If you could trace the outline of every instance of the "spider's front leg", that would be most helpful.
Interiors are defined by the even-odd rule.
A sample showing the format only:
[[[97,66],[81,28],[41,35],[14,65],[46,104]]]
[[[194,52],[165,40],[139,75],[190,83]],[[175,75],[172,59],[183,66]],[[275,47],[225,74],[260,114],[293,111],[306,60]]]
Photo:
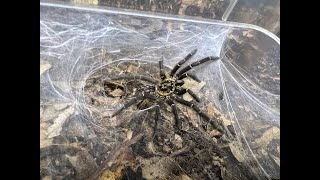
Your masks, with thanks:
[[[180,67],[182,65],[194,55],[197,51],[197,49],[194,50],[190,53],[183,59],[175,65],[170,74],[171,77],[173,77],[176,72]]]
[[[201,80],[193,74],[189,73],[184,73],[176,79],[181,80],[187,77],[189,77],[194,80],[198,82],[199,83],[201,83]]]
[[[204,58],[200,60],[190,64],[190,65],[180,70],[176,75],[178,77],[182,76],[185,73],[190,70],[194,67],[199,66],[201,64],[206,62],[210,60],[217,60],[220,58],[218,57],[214,57],[211,56]]]

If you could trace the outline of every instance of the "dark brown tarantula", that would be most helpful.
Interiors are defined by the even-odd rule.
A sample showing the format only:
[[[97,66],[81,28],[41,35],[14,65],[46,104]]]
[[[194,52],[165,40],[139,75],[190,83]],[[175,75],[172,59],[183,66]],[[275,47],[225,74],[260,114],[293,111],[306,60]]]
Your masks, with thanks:
[[[179,103],[192,108],[202,117],[208,122],[209,121],[217,130],[222,131],[214,122],[210,120],[209,116],[203,112],[196,106],[194,101],[187,101],[182,98],[182,94],[189,93],[195,101],[200,102],[199,97],[193,92],[189,89],[182,87],[184,83],[183,79],[188,77],[200,83],[201,81],[194,75],[187,72],[197,66],[210,60],[214,61],[220,59],[217,57],[207,57],[193,63],[185,67],[178,71],[181,66],[195,54],[197,50],[193,50],[192,52],[188,54],[185,58],[176,64],[170,73],[170,75],[166,74],[163,69],[163,60],[159,61],[160,75],[160,81],[156,80],[150,77],[138,75],[129,75],[119,76],[111,79],[111,80],[130,79],[137,79],[151,83],[151,85],[146,85],[142,87],[138,90],[138,95],[136,96],[115,112],[110,116],[112,117],[116,116],[124,110],[128,108],[134,104],[145,99],[149,99],[153,100],[156,104],[155,109],[155,132],[157,128],[157,123],[161,116],[160,107],[165,103],[171,106],[174,116],[175,120],[175,124],[180,130],[178,111],[175,102]]]

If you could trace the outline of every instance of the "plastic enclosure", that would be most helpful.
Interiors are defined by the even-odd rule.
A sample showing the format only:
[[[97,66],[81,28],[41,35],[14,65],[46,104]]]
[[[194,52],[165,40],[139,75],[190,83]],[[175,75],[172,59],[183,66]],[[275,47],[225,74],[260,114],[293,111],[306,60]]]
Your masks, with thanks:
[[[46,2],[59,3],[63,2],[78,5],[84,4],[85,5],[93,5],[102,7],[106,6],[107,7],[113,7],[123,9],[132,9],[144,11],[164,13],[167,14],[183,14],[193,16],[198,16],[215,19],[222,20],[227,20],[227,19],[232,11],[234,6],[236,5],[238,0],[221,0],[213,2],[207,1],[208,2],[176,1],[144,1],[130,1],[102,0],[84,0],[86,1],[73,0],[67,1],[69,0],[41,0],[41,2]]]
[[[50,64],[50,68],[41,75],[40,90],[41,94],[40,107],[43,108],[51,104],[60,103],[69,103],[73,105],[76,117],[83,117],[90,122],[97,122],[83,109],[87,107],[83,91],[84,83],[92,74],[107,65],[124,61],[136,60],[147,63],[157,63],[160,58],[164,58],[164,64],[167,68],[171,68],[188,53],[194,49],[198,49],[197,53],[190,62],[208,56],[219,56],[222,60],[198,68],[195,72],[198,77],[206,83],[203,89],[210,89],[210,94],[204,98],[211,102],[230,120],[234,131],[237,136],[239,148],[243,149],[243,160],[255,173],[257,179],[280,178],[280,165],[276,163],[280,155],[279,133],[280,123],[280,41],[275,35],[263,29],[253,25],[198,19],[186,19],[176,16],[166,16],[159,14],[98,7],[82,6],[72,6],[61,4],[54,4],[42,2],[40,8],[40,62]],[[116,109],[115,105],[108,105],[108,108]],[[102,59],[108,55],[108,62]],[[224,99],[218,97],[222,92]],[[90,139],[90,136],[83,135],[84,138]]]
[[[206,1],[198,0],[192,1],[186,0],[168,1],[164,0],[152,1],[146,1],[138,0],[134,1],[120,0],[60,0],[60,2],[67,2],[73,4],[78,4],[112,7],[123,9],[133,9],[143,11],[155,12],[167,14],[175,14],[181,16],[185,15],[190,16],[201,17],[207,19],[212,19],[256,25],[265,29],[266,29],[280,37],[280,0],[212,0]],[[43,0],[40,2],[55,2],[53,1]]]

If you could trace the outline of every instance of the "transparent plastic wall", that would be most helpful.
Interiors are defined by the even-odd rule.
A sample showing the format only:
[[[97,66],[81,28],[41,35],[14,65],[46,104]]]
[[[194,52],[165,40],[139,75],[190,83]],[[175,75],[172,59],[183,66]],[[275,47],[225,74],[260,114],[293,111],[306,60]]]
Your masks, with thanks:
[[[123,0],[60,0],[60,2],[68,2],[68,3],[80,5],[80,4],[120,8],[123,9],[132,9],[142,11],[156,12],[166,14],[173,14],[181,16],[192,16],[201,18],[243,23],[255,25],[264,28],[280,37],[280,0],[192,0],[194,1],[186,0],[175,0],[171,1],[165,0],[157,0],[149,1],[137,0],[133,1]],[[49,0],[42,0],[43,2]]]
[[[229,15],[227,21],[238,22],[255,25],[264,28],[280,37],[280,0],[238,0],[232,11]]]
[[[115,179],[129,174],[149,179],[268,179],[280,177],[280,44],[277,37],[261,28],[251,25],[181,18],[173,16],[132,11],[106,8],[99,8],[42,2],[40,9],[40,171],[41,179],[51,178],[92,179]],[[155,81],[160,79],[158,61],[163,60],[165,72],[170,72],[177,63],[195,49],[196,53],[184,66],[208,56],[219,57],[218,60],[195,67],[191,71],[201,82],[196,82],[186,78],[184,86],[194,91],[201,99],[197,106],[224,129],[224,133],[219,132],[203,122],[201,117],[190,108],[177,103],[182,125],[178,133],[174,126],[174,115],[169,106],[156,104],[156,100],[137,103],[125,109],[119,116],[111,117],[111,114],[128,102],[141,87],[145,87],[148,82],[142,82],[141,78],[134,78],[130,80],[112,81],[113,76],[126,75],[132,77],[148,77]],[[153,133],[157,106],[161,106],[157,132],[162,132],[162,139],[155,139]],[[190,96],[183,96],[186,100],[190,101]]]

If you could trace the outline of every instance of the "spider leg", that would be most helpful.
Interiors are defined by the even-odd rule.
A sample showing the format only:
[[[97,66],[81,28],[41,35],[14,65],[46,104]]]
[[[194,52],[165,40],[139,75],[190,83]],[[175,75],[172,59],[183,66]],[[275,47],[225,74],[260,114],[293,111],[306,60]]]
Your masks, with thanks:
[[[188,73],[183,73],[182,75],[178,77],[178,80],[181,80],[187,77],[189,77],[194,80],[198,82],[199,83],[201,83],[201,80],[197,78],[194,74]]]
[[[178,86],[176,88],[178,92],[177,94],[180,95],[182,95],[186,93],[190,94],[192,97],[194,99],[198,102],[200,102],[200,99],[192,90]]]
[[[180,103],[184,105],[192,108],[201,116],[205,119],[205,121],[210,123],[214,128],[223,133],[224,133],[224,130],[220,127],[213,121],[211,121],[208,115],[200,110],[201,109],[197,107],[197,106],[192,103],[194,102],[190,102],[178,97],[174,97],[174,99],[175,101]]]
[[[159,61],[160,74],[160,78],[163,80],[167,78],[166,77],[165,73],[163,69],[163,60]]]
[[[210,56],[205,58],[204,58],[200,60],[190,64],[190,65],[184,68],[177,73],[176,76],[179,77],[184,73],[185,73],[193,68],[193,67],[198,66],[201,64],[206,62],[210,60],[217,60],[220,58],[218,57],[214,57]]]
[[[207,120],[211,120],[210,119],[207,114],[203,113],[197,106],[192,103],[194,102],[190,102],[178,97],[174,97],[174,99],[175,101],[184,105],[192,108],[201,116]]]
[[[198,102],[200,102],[200,98],[192,91],[193,90],[187,89],[187,92]]]
[[[194,50],[190,53],[183,59],[175,65],[170,74],[171,77],[173,77],[176,72],[180,67],[182,64],[183,64],[193,56],[197,51],[197,49]]]
[[[177,108],[175,103],[170,99],[169,99],[165,102],[171,106],[173,114],[174,114],[175,121],[175,125],[180,131],[181,127],[181,122],[179,118]]]
[[[111,115],[111,118],[116,116],[121,113],[121,112],[134,104],[139,100],[142,100],[146,98],[144,95],[140,95],[136,97],[135,97],[125,104],[119,109]]]
[[[182,80],[176,80],[175,83],[176,81],[176,86],[183,86],[185,82]]]
[[[157,129],[158,125],[158,121],[159,121],[161,117],[160,107],[158,104],[155,108],[155,122],[153,136],[151,137],[155,137],[155,136]]]
[[[140,75],[121,75],[114,77],[110,78],[110,80],[120,80],[124,79],[131,80],[131,79],[136,80],[141,80],[149,82],[153,84],[157,84],[158,82],[158,81],[149,77]]]

